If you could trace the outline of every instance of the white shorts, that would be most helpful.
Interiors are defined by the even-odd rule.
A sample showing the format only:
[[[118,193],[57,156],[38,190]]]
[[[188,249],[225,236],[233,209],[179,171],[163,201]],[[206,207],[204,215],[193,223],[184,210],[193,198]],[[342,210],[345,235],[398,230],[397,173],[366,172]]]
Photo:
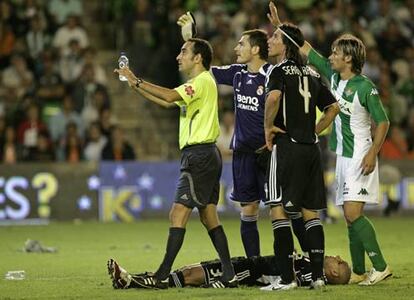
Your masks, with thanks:
[[[336,205],[343,205],[344,201],[354,201],[363,202],[371,204],[378,204],[379,194],[379,184],[378,161],[373,172],[366,176],[361,173],[362,169],[361,166],[362,158],[349,158],[341,156],[337,156],[336,163]]]

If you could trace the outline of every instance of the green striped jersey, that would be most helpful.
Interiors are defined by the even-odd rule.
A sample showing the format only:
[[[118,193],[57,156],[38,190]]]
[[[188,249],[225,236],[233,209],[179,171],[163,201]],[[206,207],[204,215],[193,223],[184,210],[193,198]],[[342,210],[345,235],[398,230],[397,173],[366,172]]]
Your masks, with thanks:
[[[329,80],[331,91],[337,100],[340,107],[340,112],[335,119],[329,142],[330,148],[339,155],[351,158],[356,157],[360,158],[364,156],[372,145],[371,132],[371,116],[377,125],[380,122],[388,121],[388,119],[379,97],[378,91],[373,83],[366,77],[362,75],[356,75],[348,80],[340,80],[340,74],[332,69],[328,59],[322,56],[312,49],[309,54],[308,58],[310,64],[315,66],[321,74]]]

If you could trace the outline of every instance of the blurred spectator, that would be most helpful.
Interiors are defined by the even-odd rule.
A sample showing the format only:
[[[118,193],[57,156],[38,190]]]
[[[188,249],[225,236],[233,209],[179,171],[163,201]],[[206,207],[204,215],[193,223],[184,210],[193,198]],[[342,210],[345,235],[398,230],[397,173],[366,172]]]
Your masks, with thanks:
[[[219,65],[227,65],[232,63],[235,59],[235,54],[234,49],[237,43],[236,39],[233,38],[229,21],[222,19],[218,19],[221,21],[217,25],[217,35],[211,39],[211,45],[215,52],[216,60],[219,60]]]
[[[69,16],[64,26],[60,27],[55,34],[53,41],[53,46],[59,49],[63,53],[69,46],[69,42],[72,40],[78,40],[79,44],[82,49],[87,47],[89,45],[89,41],[88,36],[86,32],[78,23],[78,18],[75,16]]]
[[[46,15],[44,9],[41,5],[39,1],[35,0],[24,0],[17,8],[17,13],[19,21],[22,25],[23,32],[26,34],[29,29],[31,21],[35,18],[39,20],[41,28],[46,28],[47,24]]]
[[[403,57],[403,53],[405,48],[411,46],[407,39],[403,36],[397,23],[395,20],[392,20],[387,23],[387,26],[377,39],[379,50],[383,58],[389,62],[397,58]]]
[[[391,126],[386,139],[383,144],[380,153],[380,157],[383,159],[388,159],[395,160],[407,158],[406,157],[408,153],[408,148],[403,131],[397,126]]]
[[[46,52],[43,56],[43,69],[41,74],[39,74],[36,94],[37,98],[41,103],[43,107],[43,114],[46,119],[56,114],[61,102],[65,92],[65,88],[63,84],[62,80],[60,76],[56,70],[56,61],[52,55],[47,55]]]
[[[83,136],[84,127],[82,120],[80,116],[74,109],[73,104],[73,100],[71,96],[67,94],[63,99],[61,111],[56,115],[52,117],[49,121],[49,128],[51,135],[52,141],[56,144],[65,136],[66,130],[67,125],[72,122],[76,124],[76,126],[79,136]]]
[[[69,41],[69,46],[66,50],[62,52],[59,64],[59,69],[60,75],[66,84],[71,84],[77,80],[80,76],[82,72],[84,65],[82,58],[82,49],[78,40],[77,39],[73,39]]]
[[[232,155],[232,151],[230,148],[234,131],[234,113],[231,111],[225,111],[222,117],[222,120],[220,124],[220,134],[218,138],[216,143],[223,157],[223,159],[227,160],[231,159]]]
[[[13,31],[14,35],[19,36],[21,35],[24,30],[24,24],[22,24],[18,18],[16,13],[15,8],[11,1],[7,0],[1,0],[0,3],[0,23],[6,25]]]
[[[83,51],[82,60],[82,69],[84,65],[89,65],[93,66],[95,77],[96,82],[102,85],[106,85],[107,81],[107,77],[104,69],[101,65],[97,63],[96,58],[96,49],[92,47],[88,47]]]
[[[46,32],[45,27],[42,22],[39,16],[35,15],[30,21],[30,26],[28,31],[26,35],[26,42],[28,50],[30,55],[33,59],[37,59],[42,52],[51,44],[51,39],[50,35]]]
[[[102,160],[112,160],[116,161],[135,160],[135,154],[133,149],[131,145],[124,139],[124,135],[123,130],[119,127],[113,127],[111,134],[111,138],[103,149],[102,154]]]
[[[4,70],[2,79],[3,85],[8,89],[8,94],[13,96],[17,98],[21,98],[25,94],[30,91],[33,87],[33,75],[31,71],[27,67],[26,61],[22,55],[18,54],[13,54],[11,58],[11,65]]]
[[[111,133],[117,122],[116,121],[115,117],[113,117],[111,111],[108,107],[104,107],[100,112],[99,121],[102,134],[104,134],[109,140],[111,137]]]
[[[11,26],[5,23],[1,22],[0,23],[0,69],[4,69],[8,64],[9,62],[10,56],[14,48],[15,42],[15,36],[10,27]]]
[[[90,161],[100,161],[102,152],[107,142],[107,138],[103,135],[101,131],[100,124],[97,122],[93,122],[90,126],[88,132],[88,139],[85,145],[84,152],[84,154],[85,160]]]
[[[196,20],[197,24],[197,29],[199,33],[199,36],[202,36],[208,38],[211,31],[212,33],[214,26],[213,8],[212,10],[213,3],[214,5],[213,1],[207,0],[199,0],[199,2],[198,9],[194,11],[194,16]]]
[[[369,48],[367,48],[366,55],[366,61],[363,67],[362,73],[372,80],[374,83],[378,85],[380,77],[382,60],[381,56],[377,49],[373,47]]]
[[[234,36],[241,36],[244,31],[246,30],[246,26],[248,22],[249,18],[249,16],[254,9],[255,9],[254,4],[252,0],[241,0],[240,7],[232,18],[231,21],[231,28],[233,32]],[[278,11],[280,11],[279,8]]]
[[[82,4],[80,0],[50,0],[48,4],[48,9],[50,13],[53,17],[56,24],[60,25],[64,24],[69,17],[74,15],[77,16],[81,16],[82,14]]]
[[[27,150],[31,148],[36,147],[38,135],[40,131],[48,131],[46,126],[40,119],[40,115],[39,108],[35,103],[31,103],[27,109],[26,116],[26,120],[21,123],[18,127],[17,134],[17,139],[20,144]]]
[[[385,109],[390,120],[392,124],[400,125],[406,119],[408,111],[408,107],[407,103],[404,98],[397,94],[392,85],[390,77],[388,72],[381,72],[380,76],[379,89],[380,96]]]
[[[401,60],[399,64],[395,64],[392,66],[399,70],[397,72],[401,74],[400,75],[397,82],[396,87],[398,93],[404,96],[407,102],[411,107],[414,106],[414,61],[413,59],[409,65],[407,60]],[[406,70],[407,74],[402,74],[401,70]]]
[[[333,41],[334,40],[332,35],[325,30],[325,22],[321,19],[319,19],[314,22],[312,27],[314,28],[314,35],[313,39],[311,39],[312,46],[316,48],[323,55],[327,57],[331,54],[331,50],[330,46]]]
[[[109,95],[108,94],[106,87],[98,83],[95,78],[94,67],[90,64],[84,66],[81,77],[79,79],[73,86],[72,95],[74,102],[75,106],[75,110],[81,113],[81,116],[85,125],[88,126],[90,122],[96,121],[96,109],[93,100],[93,96],[97,90],[101,90],[105,95]]]
[[[74,163],[80,162],[83,158],[82,153],[83,155],[83,143],[81,138],[79,135],[77,126],[74,122],[69,122],[66,127],[66,134],[63,140],[60,145],[60,149],[63,150],[63,157],[60,157],[59,160],[63,160]],[[61,155],[62,151],[59,151],[58,154]]]
[[[26,157],[26,161],[37,162],[51,162],[55,161],[55,154],[47,131],[41,131],[38,135],[36,147],[30,149]]]
[[[4,140],[3,141],[1,145],[0,143],[0,161],[6,164],[13,164],[20,160],[21,158],[22,150],[20,146],[17,142],[16,140],[16,136],[14,128],[11,126],[7,126],[5,130]]]
[[[373,34],[368,30],[367,30],[363,24],[367,23],[363,20],[359,18],[355,17],[352,21],[351,25],[353,33],[362,40],[366,47],[366,48],[375,47],[377,46],[375,38]]]

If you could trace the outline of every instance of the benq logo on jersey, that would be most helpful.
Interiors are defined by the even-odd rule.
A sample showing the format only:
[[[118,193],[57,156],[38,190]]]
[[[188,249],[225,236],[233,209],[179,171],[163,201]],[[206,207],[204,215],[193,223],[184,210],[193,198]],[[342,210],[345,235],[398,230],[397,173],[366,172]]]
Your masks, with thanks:
[[[237,108],[239,108],[245,110],[254,111],[258,111],[259,103],[259,101],[257,97],[254,97],[237,94],[237,103],[238,101]]]
[[[375,88],[374,87],[371,91],[370,96],[377,95],[379,94],[378,90]]]

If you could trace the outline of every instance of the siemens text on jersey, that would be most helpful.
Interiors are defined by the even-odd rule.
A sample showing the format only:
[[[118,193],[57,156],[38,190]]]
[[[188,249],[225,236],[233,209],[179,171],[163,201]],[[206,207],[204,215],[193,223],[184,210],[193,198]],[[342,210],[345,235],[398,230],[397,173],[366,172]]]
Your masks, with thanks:
[[[237,108],[238,108],[251,111],[258,111],[259,105],[259,101],[257,97],[248,96],[237,94]]]

